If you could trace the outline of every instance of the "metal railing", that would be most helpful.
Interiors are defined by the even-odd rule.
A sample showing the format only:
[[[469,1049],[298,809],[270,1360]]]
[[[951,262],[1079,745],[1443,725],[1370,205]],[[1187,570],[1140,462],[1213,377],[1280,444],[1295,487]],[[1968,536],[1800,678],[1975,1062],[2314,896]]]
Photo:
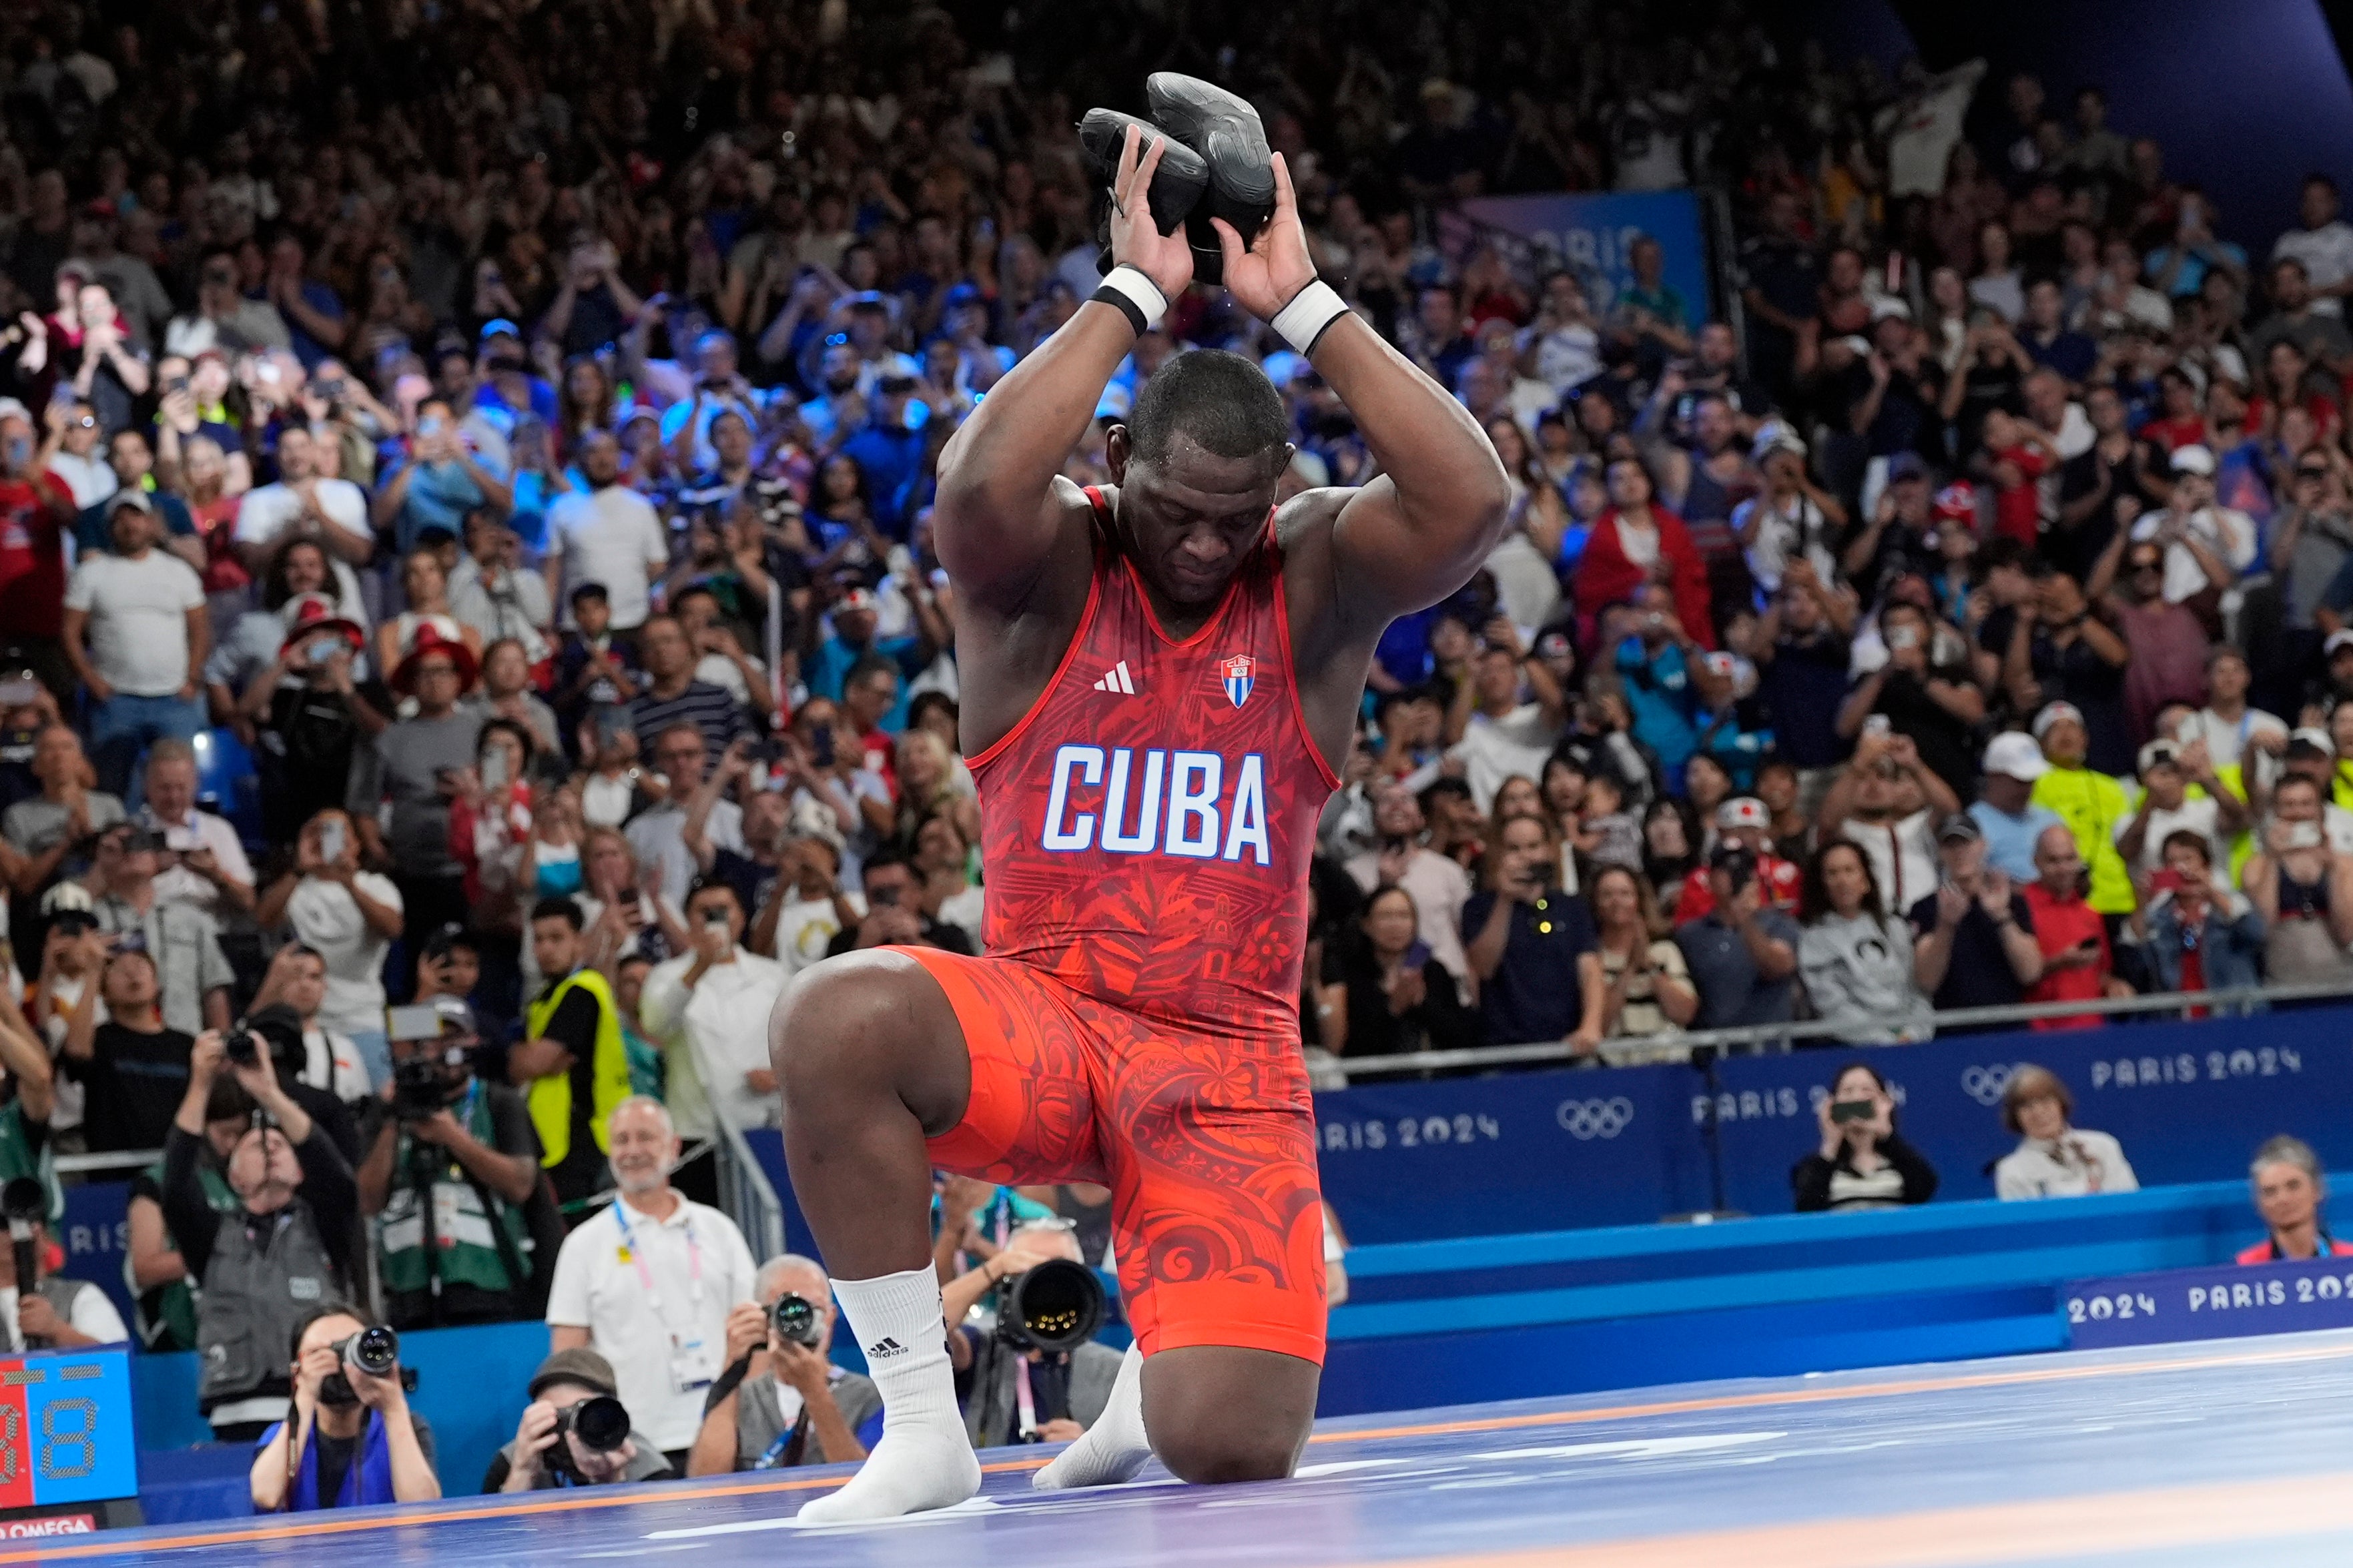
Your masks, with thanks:
[[[757,1260],[770,1259],[787,1250],[783,1205],[759,1161],[752,1152],[743,1134],[713,1103],[712,1144],[722,1208],[736,1225]],[[707,1059],[690,1029],[681,1032],[708,1100],[714,1079]]]
[[[2193,1007],[2218,1015],[2242,1014],[2259,1005],[2353,997],[2353,981],[2289,985],[2271,985],[2192,993],[2175,993],[1947,1010],[1930,1015],[1936,1029],[2021,1024],[2046,1018],[2172,1013]],[[1603,1041],[1596,1054],[1606,1066],[1689,1062],[1695,1048],[1752,1047],[1752,1055],[1781,1050],[1799,1040],[1836,1039],[1856,1028],[1852,1023],[1811,1019],[1785,1023],[1622,1037]],[[1550,1041],[1352,1059],[1343,1057],[1317,1063],[1318,1071],[1342,1080],[1512,1067],[1545,1066],[1586,1059],[1562,1041]],[[1895,1047],[1904,1043],[1893,1040],[1862,1043],[1862,1048]]]

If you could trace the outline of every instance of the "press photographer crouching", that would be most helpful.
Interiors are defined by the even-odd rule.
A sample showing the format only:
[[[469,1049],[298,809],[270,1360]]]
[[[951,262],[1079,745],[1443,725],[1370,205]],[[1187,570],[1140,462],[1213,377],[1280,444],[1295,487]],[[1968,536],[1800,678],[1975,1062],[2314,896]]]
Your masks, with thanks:
[[[519,1422],[515,1437],[492,1461],[483,1481],[483,1492],[522,1492],[537,1489],[675,1479],[675,1472],[652,1440],[633,1429],[629,1414],[616,1396],[616,1381],[610,1363],[601,1353],[583,1346],[554,1351],[542,1363],[527,1389],[531,1400]]]
[[[442,1494],[434,1467],[432,1433],[426,1420],[410,1410],[406,1396],[415,1384],[415,1373],[399,1366],[397,1335],[388,1328],[370,1325],[357,1309],[327,1302],[302,1313],[292,1332],[290,1371],[294,1392],[292,1419],[275,1424],[262,1436],[249,1476],[249,1493],[256,1513],[308,1511],[438,1500]]]
[[[863,1459],[881,1431],[881,1398],[871,1381],[832,1363],[828,1357],[837,1312],[824,1269],[812,1259],[786,1253],[765,1264],[754,1279],[754,1300],[733,1308],[727,1321],[727,1366],[712,1387],[702,1425],[689,1455],[688,1477]]]
[[[942,1287],[944,1316],[954,1326],[948,1342],[968,1435],[976,1447],[1075,1440],[1103,1415],[1121,1365],[1122,1354],[1092,1340],[1108,1310],[1101,1283],[1085,1265],[1069,1220],[1032,1220],[1014,1231],[1004,1248],[986,1263]],[[995,1291],[994,1322],[967,1322],[973,1306]]]
[[[510,1321],[531,1315],[534,1242],[526,1210],[539,1186],[540,1148],[522,1096],[511,1087],[479,1079],[473,1068],[480,1037],[472,1008],[458,995],[438,995],[423,1005],[392,1008],[387,1016],[394,1077],[369,1114],[374,1124],[357,1176],[362,1213],[380,1218],[377,1260],[388,1322],[401,1330]]]
[[[314,1307],[344,1295],[345,1260],[354,1257],[359,1224],[356,1190],[348,1163],[304,1109],[281,1088],[260,1039],[238,1031],[234,1057],[221,1031],[207,1031],[195,1043],[188,1087],[164,1146],[163,1215],[191,1277],[202,1284],[195,1334],[203,1364],[199,1405],[221,1441],[249,1442],[289,1414],[294,1384],[283,1352]],[[232,1077],[257,1108],[250,1125],[229,1152],[225,1173],[237,1206],[216,1215],[200,1173],[213,1084],[225,1074]]]

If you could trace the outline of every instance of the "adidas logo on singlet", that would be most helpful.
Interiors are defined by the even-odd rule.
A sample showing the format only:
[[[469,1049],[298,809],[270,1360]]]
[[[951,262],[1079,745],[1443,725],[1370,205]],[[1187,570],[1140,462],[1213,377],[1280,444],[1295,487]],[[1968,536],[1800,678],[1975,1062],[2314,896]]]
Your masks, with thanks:
[[[888,1359],[906,1353],[906,1348],[893,1339],[886,1337],[873,1346],[866,1347],[865,1353],[870,1360]]]
[[[1092,689],[1123,695],[1137,695],[1137,689],[1132,677],[1126,661],[1123,659],[1116,664],[1113,669],[1092,683]]]

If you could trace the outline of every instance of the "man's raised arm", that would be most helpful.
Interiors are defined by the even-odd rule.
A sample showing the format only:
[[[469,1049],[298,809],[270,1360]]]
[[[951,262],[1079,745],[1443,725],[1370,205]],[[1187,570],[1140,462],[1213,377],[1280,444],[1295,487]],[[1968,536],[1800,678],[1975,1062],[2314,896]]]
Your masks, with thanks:
[[[1073,317],[991,389],[944,449],[939,463],[934,531],[939,557],[964,595],[1007,608],[1024,598],[1063,532],[1068,510],[1054,499],[1054,482],[1070,452],[1084,434],[1112,374],[1131,350],[1144,315],[1098,300],[1082,304]],[[1161,235],[1145,198],[1166,142],[1159,137],[1144,150],[1139,131],[1131,127],[1121,158],[1109,230],[1116,268],[1133,268],[1172,301],[1191,281],[1192,254],[1183,233]]]
[[[1273,155],[1278,203],[1271,222],[1246,249],[1231,226],[1214,218],[1222,243],[1226,288],[1304,353],[1346,405],[1383,472],[1353,494],[1341,509],[1333,534],[1335,605],[1354,626],[1378,629],[1398,615],[1435,603],[1467,581],[1503,534],[1511,501],[1505,471],[1482,427],[1461,403],[1387,342],[1316,279],[1284,160]]]

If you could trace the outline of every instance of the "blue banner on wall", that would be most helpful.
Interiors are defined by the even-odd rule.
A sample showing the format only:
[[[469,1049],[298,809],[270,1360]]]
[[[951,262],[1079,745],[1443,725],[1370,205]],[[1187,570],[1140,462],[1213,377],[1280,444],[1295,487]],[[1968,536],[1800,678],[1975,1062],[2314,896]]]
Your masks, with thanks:
[[[2326,1258],[2262,1266],[2195,1268],[2072,1282],[2061,1292],[2073,1349],[2156,1344],[2353,1326],[2353,1258]]]
[[[1353,1242],[1383,1242],[1458,1235],[1551,1230],[1656,1221],[1664,1213],[1706,1205],[1701,1143],[1686,1112],[1688,1070],[1678,1067],[1522,1072],[1485,1079],[1371,1085],[1316,1097],[1322,1185]]]
[[[1713,314],[1705,247],[1697,200],[1689,190],[1633,193],[1570,193],[1476,198],[1461,204],[1465,216],[1525,240],[1540,270],[1563,266],[1584,280],[1595,315],[1607,316],[1619,295],[1634,283],[1630,254],[1635,240],[1647,236],[1660,241],[1663,254],[1663,281],[1682,296],[1690,317],[1685,326],[1695,329]]]
[[[129,1248],[126,1211],[131,1187],[129,1182],[103,1182],[65,1186],[65,1211],[56,1237],[66,1251],[61,1276],[90,1281],[104,1290],[127,1326],[137,1331],[133,1303],[125,1277]]]

